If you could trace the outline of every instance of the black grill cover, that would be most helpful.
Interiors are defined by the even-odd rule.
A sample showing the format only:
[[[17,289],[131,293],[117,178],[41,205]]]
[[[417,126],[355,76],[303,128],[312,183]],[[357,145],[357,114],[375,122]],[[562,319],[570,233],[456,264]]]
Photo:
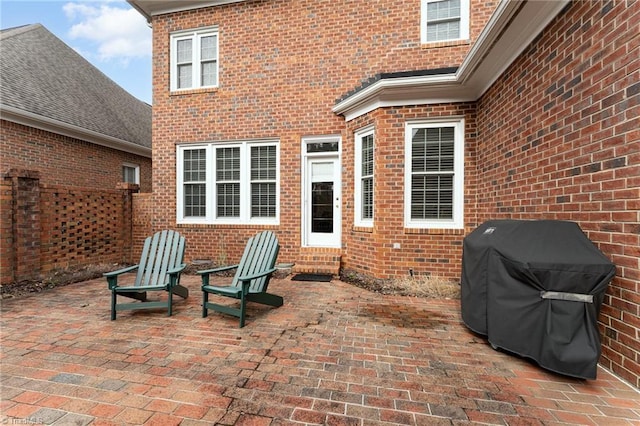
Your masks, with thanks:
[[[595,379],[601,348],[597,320],[607,286],[615,274],[615,267],[586,236],[577,224],[572,222],[544,220],[540,221],[495,220],[486,222],[464,238],[463,247],[461,290],[461,302],[462,318],[469,329],[487,336],[488,341],[494,346],[534,360],[542,367],[558,373],[581,378]]]

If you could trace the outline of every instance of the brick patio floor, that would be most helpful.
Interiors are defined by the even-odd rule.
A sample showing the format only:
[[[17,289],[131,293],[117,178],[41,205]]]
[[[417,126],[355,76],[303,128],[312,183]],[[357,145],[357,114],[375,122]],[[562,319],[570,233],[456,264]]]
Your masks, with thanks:
[[[105,279],[82,282],[22,298],[1,301],[1,424],[108,425],[383,425],[390,424],[413,425],[486,424],[513,425],[640,425],[640,393],[601,368],[595,381],[580,380],[552,374],[523,359],[491,349],[483,338],[470,333],[460,320],[459,300],[432,300],[374,294],[339,281],[319,283],[273,280],[270,291],[285,297],[285,305],[276,309],[250,304],[246,328],[238,329],[236,319],[216,313],[201,319],[199,282],[197,276],[183,276],[183,283],[192,291],[188,300],[176,299],[174,317],[158,311],[131,311],[119,313],[117,321],[109,321],[109,294]]]

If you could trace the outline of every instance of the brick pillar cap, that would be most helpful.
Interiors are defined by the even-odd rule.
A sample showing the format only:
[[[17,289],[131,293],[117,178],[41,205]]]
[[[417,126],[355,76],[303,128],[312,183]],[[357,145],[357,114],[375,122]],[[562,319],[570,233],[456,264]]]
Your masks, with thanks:
[[[139,191],[140,186],[137,184],[124,182],[120,182],[116,184],[116,189],[127,190],[135,191]]]
[[[18,169],[12,168],[7,171],[4,175],[4,177],[9,178],[21,178],[36,179],[40,179],[40,172],[34,170]]]

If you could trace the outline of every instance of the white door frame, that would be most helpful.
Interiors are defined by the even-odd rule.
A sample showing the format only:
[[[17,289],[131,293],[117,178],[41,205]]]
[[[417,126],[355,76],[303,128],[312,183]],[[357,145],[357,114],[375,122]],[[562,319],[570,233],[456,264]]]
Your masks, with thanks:
[[[341,177],[340,136],[327,136],[323,137],[303,138],[302,149],[303,154],[302,159],[301,187],[302,191],[302,212],[301,216],[302,232],[302,247],[341,247],[341,208],[342,204]],[[312,232],[311,219],[311,198],[313,165],[319,165],[323,163],[331,163],[333,170],[332,180],[333,184],[333,232]],[[311,145],[318,146],[326,144],[334,147],[337,142],[337,151],[330,151],[308,152],[307,146]]]

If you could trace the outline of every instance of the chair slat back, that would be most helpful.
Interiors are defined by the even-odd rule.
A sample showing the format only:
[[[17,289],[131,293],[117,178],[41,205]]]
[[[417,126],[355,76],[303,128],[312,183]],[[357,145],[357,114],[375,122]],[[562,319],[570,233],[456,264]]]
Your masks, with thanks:
[[[146,239],[144,245],[135,282],[135,286],[160,286],[168,284],[169,277],[167,271],[181,264],[184,258],[185,242],[185,238],[177,232],[170,230],[163,230]]]
[[[269,231],[263,231],[252,237],[248,241],[231,285],[238,287],[242,287],[237,278],[239,277],[251,275],[274,267],[276,262],[279,250],[279,244],[277,238],[273,232]],[[265,276],[252,280],[249,289],[250,292],[266,292],[268,285],[271,276]]]

